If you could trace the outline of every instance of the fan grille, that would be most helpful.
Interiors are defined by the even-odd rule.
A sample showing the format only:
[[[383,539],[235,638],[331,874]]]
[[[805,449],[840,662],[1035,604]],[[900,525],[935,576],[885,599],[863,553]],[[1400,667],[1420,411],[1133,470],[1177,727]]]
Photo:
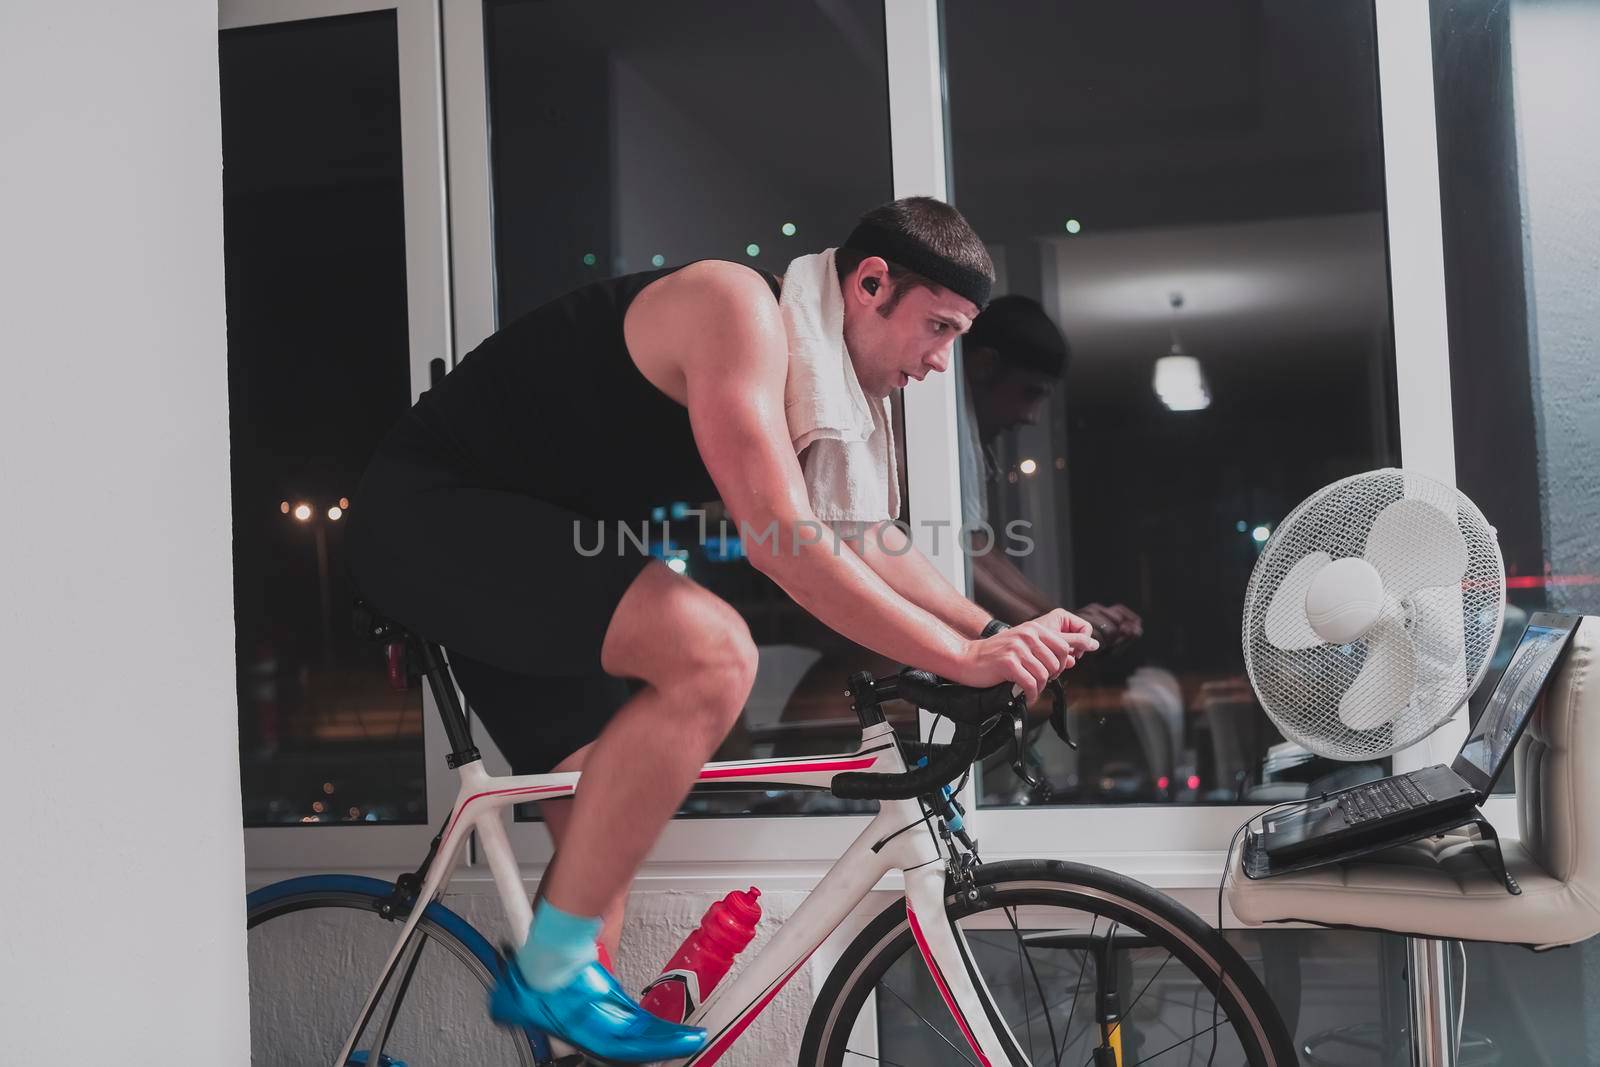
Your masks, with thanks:
[[[1296,507],[1271,536],[1255,566],[1246,593],[1242,633],[1247,672],[1263,708],[1286,737],[1321,755],[1342,760],[1374,759],[1417,742],[1447,721],[1481,679],[1499,637],[1504,605],[1504,569],[1494,532],[1475,505],[1456,489],[1418,474],[1390,468],[1352,476],[1323,488]],[[1303,651],[1285,651],[1268,642],[1264,630],[1268,604],[1295,563],[1309,553],[1325,552],[1334,560],[1362,556],[1373,522],[1387,506],[1401,499],[1425,501],[1454,518],[1467,547],[1467,568],[1458,585],[1420,589],[1400,601],[1404,624],[1417,645],[1417,681],[1404,707],[1365,709],[1355,720],[1379,724],[1369,729],[1352,728],[1340,716],[1340,701],[1362,669],[1369,651],[1366,639],[1338,646],[1324,644]],[[1402,572],[1423,567],[1421,556],[1399,556]]]

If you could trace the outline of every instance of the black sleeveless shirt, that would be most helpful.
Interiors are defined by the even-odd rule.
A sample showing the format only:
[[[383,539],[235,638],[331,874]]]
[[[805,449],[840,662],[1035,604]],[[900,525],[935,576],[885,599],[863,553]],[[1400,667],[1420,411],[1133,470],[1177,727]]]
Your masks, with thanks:
[[[719,495],[693,440],[688,411],[646,379],[632,359],[624,340],[623,319],[634,298],[649,284],[682,268],[674,267],[594,282],[553,300],[506,325],[465,356],[437,385],[420,396],[385,444],[450,465],[464,485],[526,493],[597,518],[645,519],[653,507],[680,501],[696,505]],[[761,272],[777,297],[777,277]]]

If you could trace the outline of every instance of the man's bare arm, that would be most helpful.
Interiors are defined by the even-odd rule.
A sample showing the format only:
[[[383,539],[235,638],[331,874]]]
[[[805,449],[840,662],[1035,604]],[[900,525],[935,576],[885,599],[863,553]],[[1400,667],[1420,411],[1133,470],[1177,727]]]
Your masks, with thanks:
[[[832,543],[832,533],[816,519],[788,433],[783,401],[788,365],[786,334],[769,292],[758,276],[728,273],[702,286],[703,313],[696,316],[697,343],[684,364],[688,411],[699,450],[731,516],[739,524],[751,564],[778,583],[802,608],[842,635],[893,659],[945,673],[960,659],[967,639],[926,611],[905,599],[852,553]],[[750,287],[759,286],[758,300],[751,299]]]
[[[926,610],[968,638],[978,638],[990,617],[990,613],[961,594],[910,540],[899,526],[885,522],[862,530],[861,536],[845,542],[885,581],[902,596]],[[1042,615],[1042,610],[1027,617],[1032,618]],[[958,548],[952,541],[952,552]]]
[[[788,432],[783,393],[788,369],[787,339],[782,320],[763,279],[745,266],[703,262],[662,281],[680,281],[671,299],[649,300],[651,289],[640,296],[647,312],[637,322],[630,311],[628,341],[651,380],[670,395],[683,397],[701,457],[745,540],[747,557],[807,611],[847,638],[897,660],[929,669],[962,684],[985,686],[1011,680],[1035,699],[1050,677],[1074,665],[1077,656],[1096,645],[1084,624],[1060,610],[984,641],[971,640],[897,593],[853,552],[836,544],[830,531],[816,520]]]

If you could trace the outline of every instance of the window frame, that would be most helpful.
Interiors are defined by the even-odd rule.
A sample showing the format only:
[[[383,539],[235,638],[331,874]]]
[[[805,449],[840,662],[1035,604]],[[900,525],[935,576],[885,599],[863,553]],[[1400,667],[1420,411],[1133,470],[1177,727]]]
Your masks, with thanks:
[[[469,351],[497,326],[484,0],[221,0],[221,29],[392,8],[399,19],[413,384],[425,382],[428,357]],[[1408,0],[1374,0],[1400,447],[1406,465],[1454,485],[1454,455],[1428,6]],[[1198,902],[1217,885],[1230,836],[1242,821],[1265,807],[1140,805],[978,809],[972,784],[967,785],[968,818],[989,857],[1046,856],[1106,866]],[[677,818],[670,824],[639,875],[643,885],[717,884],[755,875],[796,886],[812,883],[869,820],[859,815]],[[941,0],[884,0],[894,196],[950,196]],[[958,383],[947,373],[907,387],[904,398],[907,455],[941,457],[938,462],[907,462],[913,538],[944,576],[965,590],[965,569],[948,533],[932,549],[929,522],[959,524]],[[363,827],[269,828],[245,831],[252,876],[260,868],[385,867],[416,862],[432,830],[425,826]],[[430,818],[441,818],[454,796],[455,776],[444,767],[442,728],[427,696],[425,740]],[[1446,760],[1467,730],[1464,708],[1447,727],[1393,757],[1397,772]],[[509,820],[507,831],[527,875],[534,878],[550,858],[549,836],[534,824]],[[1516,835],[1514,799],[1498,797],[1484,807],[1503,834]],[[477,736],[491,770],[504,773],[506,762],[479,729]]]
[[[446,241],[439,13],[433,0],[218,0],[218,31],[385,11],[395,11],[399,78],[409,366],[413,400],[428,385],[430,359],[441,356],[452,361]],[[246,863],[253,884],[275,872],[334,869],[375,870],[414,866],[424,854],[435,829],[427,822],[413,824],[346,825],[326,824],[244,828]],[[449,812],[457,789],[442,773],[449,746],[431,694],[424,689],[422,708],[427,821],[439,821]]]

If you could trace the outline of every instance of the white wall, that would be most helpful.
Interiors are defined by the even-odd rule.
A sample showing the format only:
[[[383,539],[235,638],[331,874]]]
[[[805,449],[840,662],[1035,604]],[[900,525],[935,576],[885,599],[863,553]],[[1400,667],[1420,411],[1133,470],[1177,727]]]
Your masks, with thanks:
[[[0,5],[0,484],[0,671],[4,680],[0,781],[0,1026],[6,1063],[244,1064],[248,1059],[242,845],[234,680],[216,16],[215,0],[73,1],[9,0]]]

